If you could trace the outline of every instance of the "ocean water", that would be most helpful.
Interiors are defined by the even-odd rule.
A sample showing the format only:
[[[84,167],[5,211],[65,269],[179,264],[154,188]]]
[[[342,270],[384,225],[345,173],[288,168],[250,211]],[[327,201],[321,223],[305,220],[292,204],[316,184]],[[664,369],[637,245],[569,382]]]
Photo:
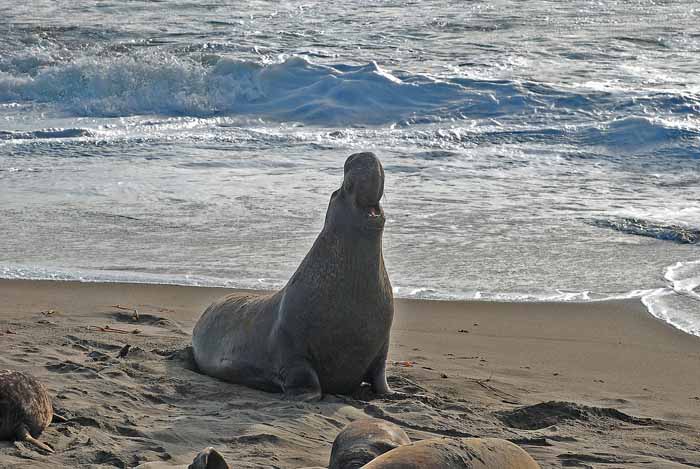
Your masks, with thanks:
[[[0,1],[0,277],[175,283],[260,288],[282,287],[319,232],[330,193],[341,184],[343,159],[355,151],[375,151],[386,168],[385,261],[397,295],[406,297],[539,301],[586,301],[637,296],[654,315],[687,332],[700,336],[700,60],[700,6],[689,0],[514,1],[397,0],[194,2],[184,0],[71,2],[64,0]]]

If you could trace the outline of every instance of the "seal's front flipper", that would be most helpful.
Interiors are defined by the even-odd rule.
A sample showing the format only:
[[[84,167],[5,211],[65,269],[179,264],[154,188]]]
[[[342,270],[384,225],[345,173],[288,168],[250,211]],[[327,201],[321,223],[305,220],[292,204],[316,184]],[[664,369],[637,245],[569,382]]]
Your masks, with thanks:
[[[286,399],[304,401],[306,402],[320,400],[322,396],[321,388],[317,373],[309,365],[298,365],[288,369],[284,377],[283,390]]]
[[[35,439],[29,432],[26,426],[23,423],[19,428],[17,432],[17,439],[21,441],[25,441],[30,443],[50,453],[54,453],[53,449],[47,445]]]
[[[365,377],[365,381],[370,384],[373,392],[378,395],[388,394],[392,392],[388,385],[386,375],[386,363],[388,352],[388,341],[382,348],[370,366]]]

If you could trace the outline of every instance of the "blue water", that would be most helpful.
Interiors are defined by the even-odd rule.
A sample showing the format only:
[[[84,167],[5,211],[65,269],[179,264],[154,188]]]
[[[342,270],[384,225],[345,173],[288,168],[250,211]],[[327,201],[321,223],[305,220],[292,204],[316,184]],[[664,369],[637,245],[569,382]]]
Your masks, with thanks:
[[[700,100],[700,10],[693,1],[423,1],[267,2],[108,1],[102,2],[32,1],[23,5],[0,0],[0,243],[0,277],[156,282],[267,288],[283,286],[320,230],[329,195],[341,182],[343,161],[352,151],[374,150],[387,169],[385,259],[397,295],[410,297],[585,301],[614,297],[639,297],[655,316],[700,336]]]

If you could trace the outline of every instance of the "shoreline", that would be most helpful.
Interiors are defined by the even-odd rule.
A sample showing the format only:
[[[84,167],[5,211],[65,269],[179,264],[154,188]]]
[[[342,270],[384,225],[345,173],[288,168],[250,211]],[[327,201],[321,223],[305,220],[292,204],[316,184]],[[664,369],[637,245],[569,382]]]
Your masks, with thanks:
[[[664,319],[652,311],[655,306],[653,302],[655,297],[665,292],[672,293],[678,293],[674,288],[666,287],[659,287],[646,289],[633,290],[617,295],[603,296],[599,298],[580,299],[578,295],[590,295],[589,291],[575,292],[567,292],[573,294],[575,299],[558,299],[529,297],[525,298],[507,298],[507,294],[500,298],[496,297],[490,298],[463,298],[456,295],[452,297],[439,297],[431,298],[411,296],[401,296],[394,292],[394,296],[397,301],[419,301],[473,304],[491,303],[511,305],[516,304],[583,304],[632,301],[637,302],[645,309],[649,316],[674,329],[700,340],[700,335],[690,332],[675,324],[669,319]],[[273,292],[283,287],[272,289],[240,287],[218,285],[192,284],[172,282],[153,282],[149,276],[145,281],[122,280],[107,280],[103,279],[87,280],[70,278],[66,279],[36,278],[6,278],[0,276],[0,282],[56,282],[115,285],[137,285],[213,289],[228,291],[241,291],[258,293]],[[565,298],[568,294],[563,294]]]
[[[700,376],[694,372],[700,360],[700,340],[651,316],[637,299],[578,303],[460,301],[397,299],[387,371],[391,387],[413,396],[401,401],[377,398],[367,402],[344,396],[325,396],[321,403],[289,403],[278,396],[222,382],[193,372],[182,358],[195,322],[210,301],[236,289],[143,284],[58,281],[0,280],[0,367],[32,371],[50,390],[58,413],[68,418],[66,424],[51,424],[41,438],[58,450],[55,456],[45,456],[24,445],[0,442],[0,467],[79,467],[90,464],[130,468],[147,461],[186,463],[205,446],[215,446],[234,467],[285,467],[325,466],[334,437],[346,423],[369,415],[397,422],[413,440],[448,434],[499,437],[518,442],[545,468],[587,464],[594,466],[676,468],[700,465]],[[115,358],[126,343],[132,350],[126,358]],[[140,319],[134,322],[129,308],[138,308]],[[516,412],[531,412],[525,425]],[[650,445],[649,441],[665,441],[664,445]]]

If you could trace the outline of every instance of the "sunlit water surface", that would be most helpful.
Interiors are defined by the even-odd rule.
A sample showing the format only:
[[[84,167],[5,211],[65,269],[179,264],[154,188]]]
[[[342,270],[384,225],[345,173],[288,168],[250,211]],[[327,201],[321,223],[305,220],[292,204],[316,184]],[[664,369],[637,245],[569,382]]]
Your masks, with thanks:
[[[654,315],[700,336],[700,60],[699,8],[694,1],[486,1],[202,2],[173,1],[47,2],[0,2],[0,256],[0,277],[157,282],[271,288],[283,286],[319,232],[330,193],[341,184],[343,160],[354,151],[372,150],[382,159],[386,172],[385,260],[397,295],[412,297],[585,301],[613,297],[640,297]]]

